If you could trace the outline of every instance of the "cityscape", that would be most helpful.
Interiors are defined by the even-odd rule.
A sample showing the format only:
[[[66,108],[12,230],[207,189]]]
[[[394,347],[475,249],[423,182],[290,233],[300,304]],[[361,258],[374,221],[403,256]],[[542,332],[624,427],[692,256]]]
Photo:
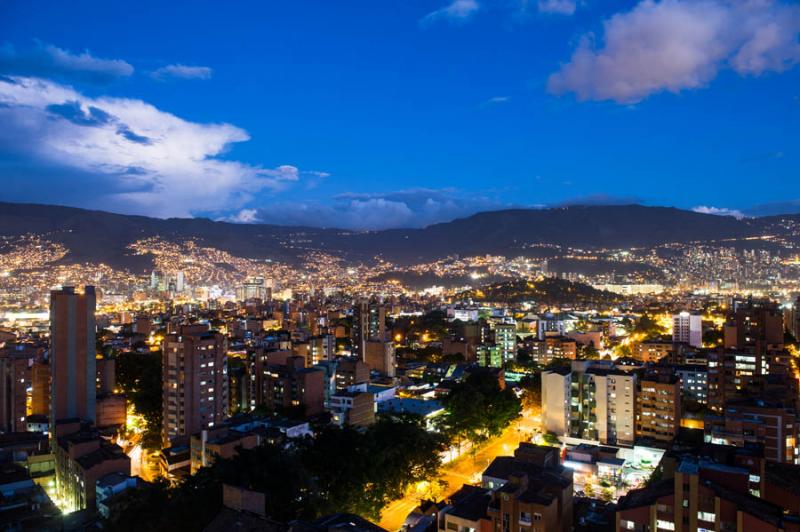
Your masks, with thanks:
[[[0,529],[14,531],[525,532],[800,532],[800,194],[797,153],[800,137],[800,6],[787,0],[626,0],[622,2],[466,0],[340,3],[319,1],[113,5],[87,0],[71,5],[45,2],[0,2]]]

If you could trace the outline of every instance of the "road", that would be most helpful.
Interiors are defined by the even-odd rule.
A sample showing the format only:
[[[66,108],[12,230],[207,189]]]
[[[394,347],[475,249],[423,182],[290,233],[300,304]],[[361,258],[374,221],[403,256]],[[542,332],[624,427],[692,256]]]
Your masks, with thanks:
[[[480,484],[481,475],[496,456],[511,456],[521,441],[530,441],[532,434],[540,429],[540,417],[535,417],[526,411],[520,419],[510,425],[501,435],[486,442],[476,454],[469,453],[446,465],[440,469],[438,480],[446,482],[447,485],[442,498],[446,498],[466,484]],[[405,497],[395,501],[384,508],[379,525],[389,531],[398,531],[408,515],[419,503],[422,494],[417,491],[413,491]]]

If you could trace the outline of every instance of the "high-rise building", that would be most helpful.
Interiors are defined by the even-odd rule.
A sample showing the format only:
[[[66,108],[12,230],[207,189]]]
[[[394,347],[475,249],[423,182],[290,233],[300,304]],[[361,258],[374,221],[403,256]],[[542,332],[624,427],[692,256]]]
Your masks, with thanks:
[[[162,286],[162,275],[159,271],[155,269],[151,271],[150,284],[150,288],[154,290],[160,289]]]
[[[705,439],[716,444],[733,445],[741,447],[755,443],[763,445],[765,459],[774,462],[790,464],[800,464],[800,449],[797,444],[800,436],[800,421],[792,404],[781,401],[770,401],[762,399],[740,399],[728,401],[721,415],[707,415],[705,419]]]
[[[748,301],[747,303],[736,308],[725,327],[724,344],[725,348],[746,349],[755,349],[756,352],[763,353],[771,349],[782,349],[784,336],[783,316],[781,311],[772,303]]]
[[[35,361],[31,368],[31,378],[32,382],[30,415],[38,415],[49,416],[51,399],[50,390],[50,370],[49,365],[43,361]]]
[[[227,353],[227,341],[225,336],[215,331],[210,331],[206,324],[180,326],[178,332],[166,336],[162,342],[163,380],[163,424],[162,437],[165,447],[177,439],[184,439],[199,431],[220,424],[227,416],[228,408]]]
[[[26,428],[27,402],[28,390],[31,385],[31,367],[33,360],[24,352],[18,352],[12,349],[2,349],[0,353],[0,431],[7,432],[24,432]]]
[[[702,337],[703,333],[702,326],[702,316],[691,314],[688,312],[682,312],[673,316],[673,330],[672,337],[674,343],[683,343],[688,344],[693,347],[702,347]]]
[[[571,370],[567,368],[557,368],[552,370],[541,372],[542,419],[545,431],[563,436],[569,433],[571,415],[570,411],[571,393]]]
[[[264,278],[260,277],[253,277],[245,280],[236,290],[237,300],[242,301],[246,301],[254,299],[265,301],[269,299],[271,290],[268,287]]]
[[[335,336],[327,334],[325,335],[315,336],[309,339],[309,365],[314,365],[327,360],[331,360],[334,358],[335,348]]]
[[[796,339],[800,342],[800,295],[792,306],[792,311],[788,314],[790,317],[787,329],[794,337]]]
[[[680,378],[670,372],[662,375],[650,374],[642,378],[640,382],[636,402],[637,407],[636,416],[636,437],[650,438],[657,441],[670,442],[675,438],[680,424],[680,401],[681,397]]]
[[[335,375],[336,388],[340,389],[359,384],[369,382],[370,378],[370,370],[368,365],[360,359],[356,357],[342,357],[337,359],[337,365]]]
[[[708,370],[707,366],[693,365],[680,365],[676,367],[676,373],[680,379],[681,385],[682,396],[690,401],[703,405],[708,403]]]
[[[389,377],[394,377],[396,373],[396,357],[394,344],[392,342],[370,341],[365,343],[364,361],[371,369]]]
[[[73,287],[66,286],[59,290],[51,291],[50,310],[50,346],[51,394],[50,425],[52,430],[59,420],[74,419],[95,422],[96,379],[95,359],[95,318],[96,298],[94,286],[85,286],[83,293],[77,293]]]
[[[502,359],[499,347],[497,345],[483,344],[478,345],[476,350],[478,363],[482,366],[489,367],[502,367]]]
[[[502,323],[495,326],[495,344],[498,346],[501,358],[503,363],[516,361],[517,351],[516,342],[517,338],[516,333],[516,326],[513,324]]]
[[[256,382],[256,404],[264,406],[270,412],[279,413],[293,417],[309,417],[322,413],[324,408],[325,394],[325,372],[318,368],[305,368],[305,359],[297,356],[288,356],[283,363],[277,364],[257,365]]]
[[[567,358],[573,360],[577,358],[577,343],[574,339],[563,336],[547,336],[544,340],[531,339],[526,344],[530,346],[531,358],[540,365],[548,365],[553,359],[562,358]]]
[[[366,355],[366,343],[372,341],[377,341],[384,342],[386,339],[386,308],[383,304],[372,303],[366,300],[360,300],[354,305],[353,312],[352,337],[353,349],[355,354],[364,360]]]
[[[769,378],[773,380],[779,375],[787,373],[790,363],[790,356],[786,350],[774,351],[764,351],[751,347],[740,349],[725,349],[721,348],[708,352],[708,370],[707,379],[709,408],[720,413],[728,401],[752,395],[752,391],[764,386]]]
[[[612,364],[601,361],[573,361],[571,370],[546,371],[542,373],[542,416],[546,430],[560,436],[565,436],[610,444],[632,444],[635,438],[635,427],[636,375],[616,369]]]

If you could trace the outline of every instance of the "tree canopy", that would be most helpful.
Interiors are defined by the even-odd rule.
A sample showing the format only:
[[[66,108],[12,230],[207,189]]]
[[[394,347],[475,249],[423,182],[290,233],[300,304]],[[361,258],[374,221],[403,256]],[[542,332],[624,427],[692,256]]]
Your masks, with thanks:
[[[514,420],[520,416],[521,402],[509,388],[501,389],[496,376],[489,371],[472,371],[465,380],[455,385],[443,401],[445,412],[439,419],[439,426],[443,433],[456,440],[469,440],[477,443],[499,434]]]
[[[149,449],[160,449],[161,442],[160,433],[162,421],[162,362],[161,351],[144,353],[128,352],[118,354],[116,358],[116,376],[117,384],[125,393],[137,412],[144,418],[147,425],[143,440],[143,446]]]
[[[239,449],[238,455],[230,459],[219,459],[173,489],[159,483],[134,490],[124,500],[109,520],[109,528],[116,530],[151,530],[201,529],[216,515],[222,504],[221,492],[223,483],[238,485],[266,494],[266,515],[283,522],[299,519],[313,519],[333,512],[349,512],[377,520],[383,507],[391,501],[401,497],[411,485],[434,476],[440,465],[445,443],[442,435],[427,432],[416,419],[382,419],[362,433],[351,427],[328,426],[314,437],[295,441],[287,447],[266,444],[251,450]]]

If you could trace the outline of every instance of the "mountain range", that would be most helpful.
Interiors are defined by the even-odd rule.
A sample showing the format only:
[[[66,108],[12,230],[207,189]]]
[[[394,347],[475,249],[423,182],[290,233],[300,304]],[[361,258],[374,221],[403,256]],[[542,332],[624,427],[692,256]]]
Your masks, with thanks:
[[[103,262],[112,266],[142,271],[150,267],[147,257],[132,255],[129,244],[143,238],[158,236],[166,240],[179,242],[194,239],[203,245],[220,249],[242,257],[293,262],[310,250],[324,251],[354,260],[369,260],[377,256],[401,264],[426,262],[453,255],[555,256],[567,249],[620,249],[655,246],[667,243],[728,243],[752,237],[771,235],[799,241],[800,214],[740,219],[672,208],[635,205],[611,206],[573,206],[544,209],[514,209],[486,212],[418,229],[396,229],[361,232],[335,229],[257,224],[238,224],[199,218],[179,218],[161,219],[60,206],[0,202],[0,236],[10,237],[34,233],[64,245],[70,251],[64,260],[70,262]]]

